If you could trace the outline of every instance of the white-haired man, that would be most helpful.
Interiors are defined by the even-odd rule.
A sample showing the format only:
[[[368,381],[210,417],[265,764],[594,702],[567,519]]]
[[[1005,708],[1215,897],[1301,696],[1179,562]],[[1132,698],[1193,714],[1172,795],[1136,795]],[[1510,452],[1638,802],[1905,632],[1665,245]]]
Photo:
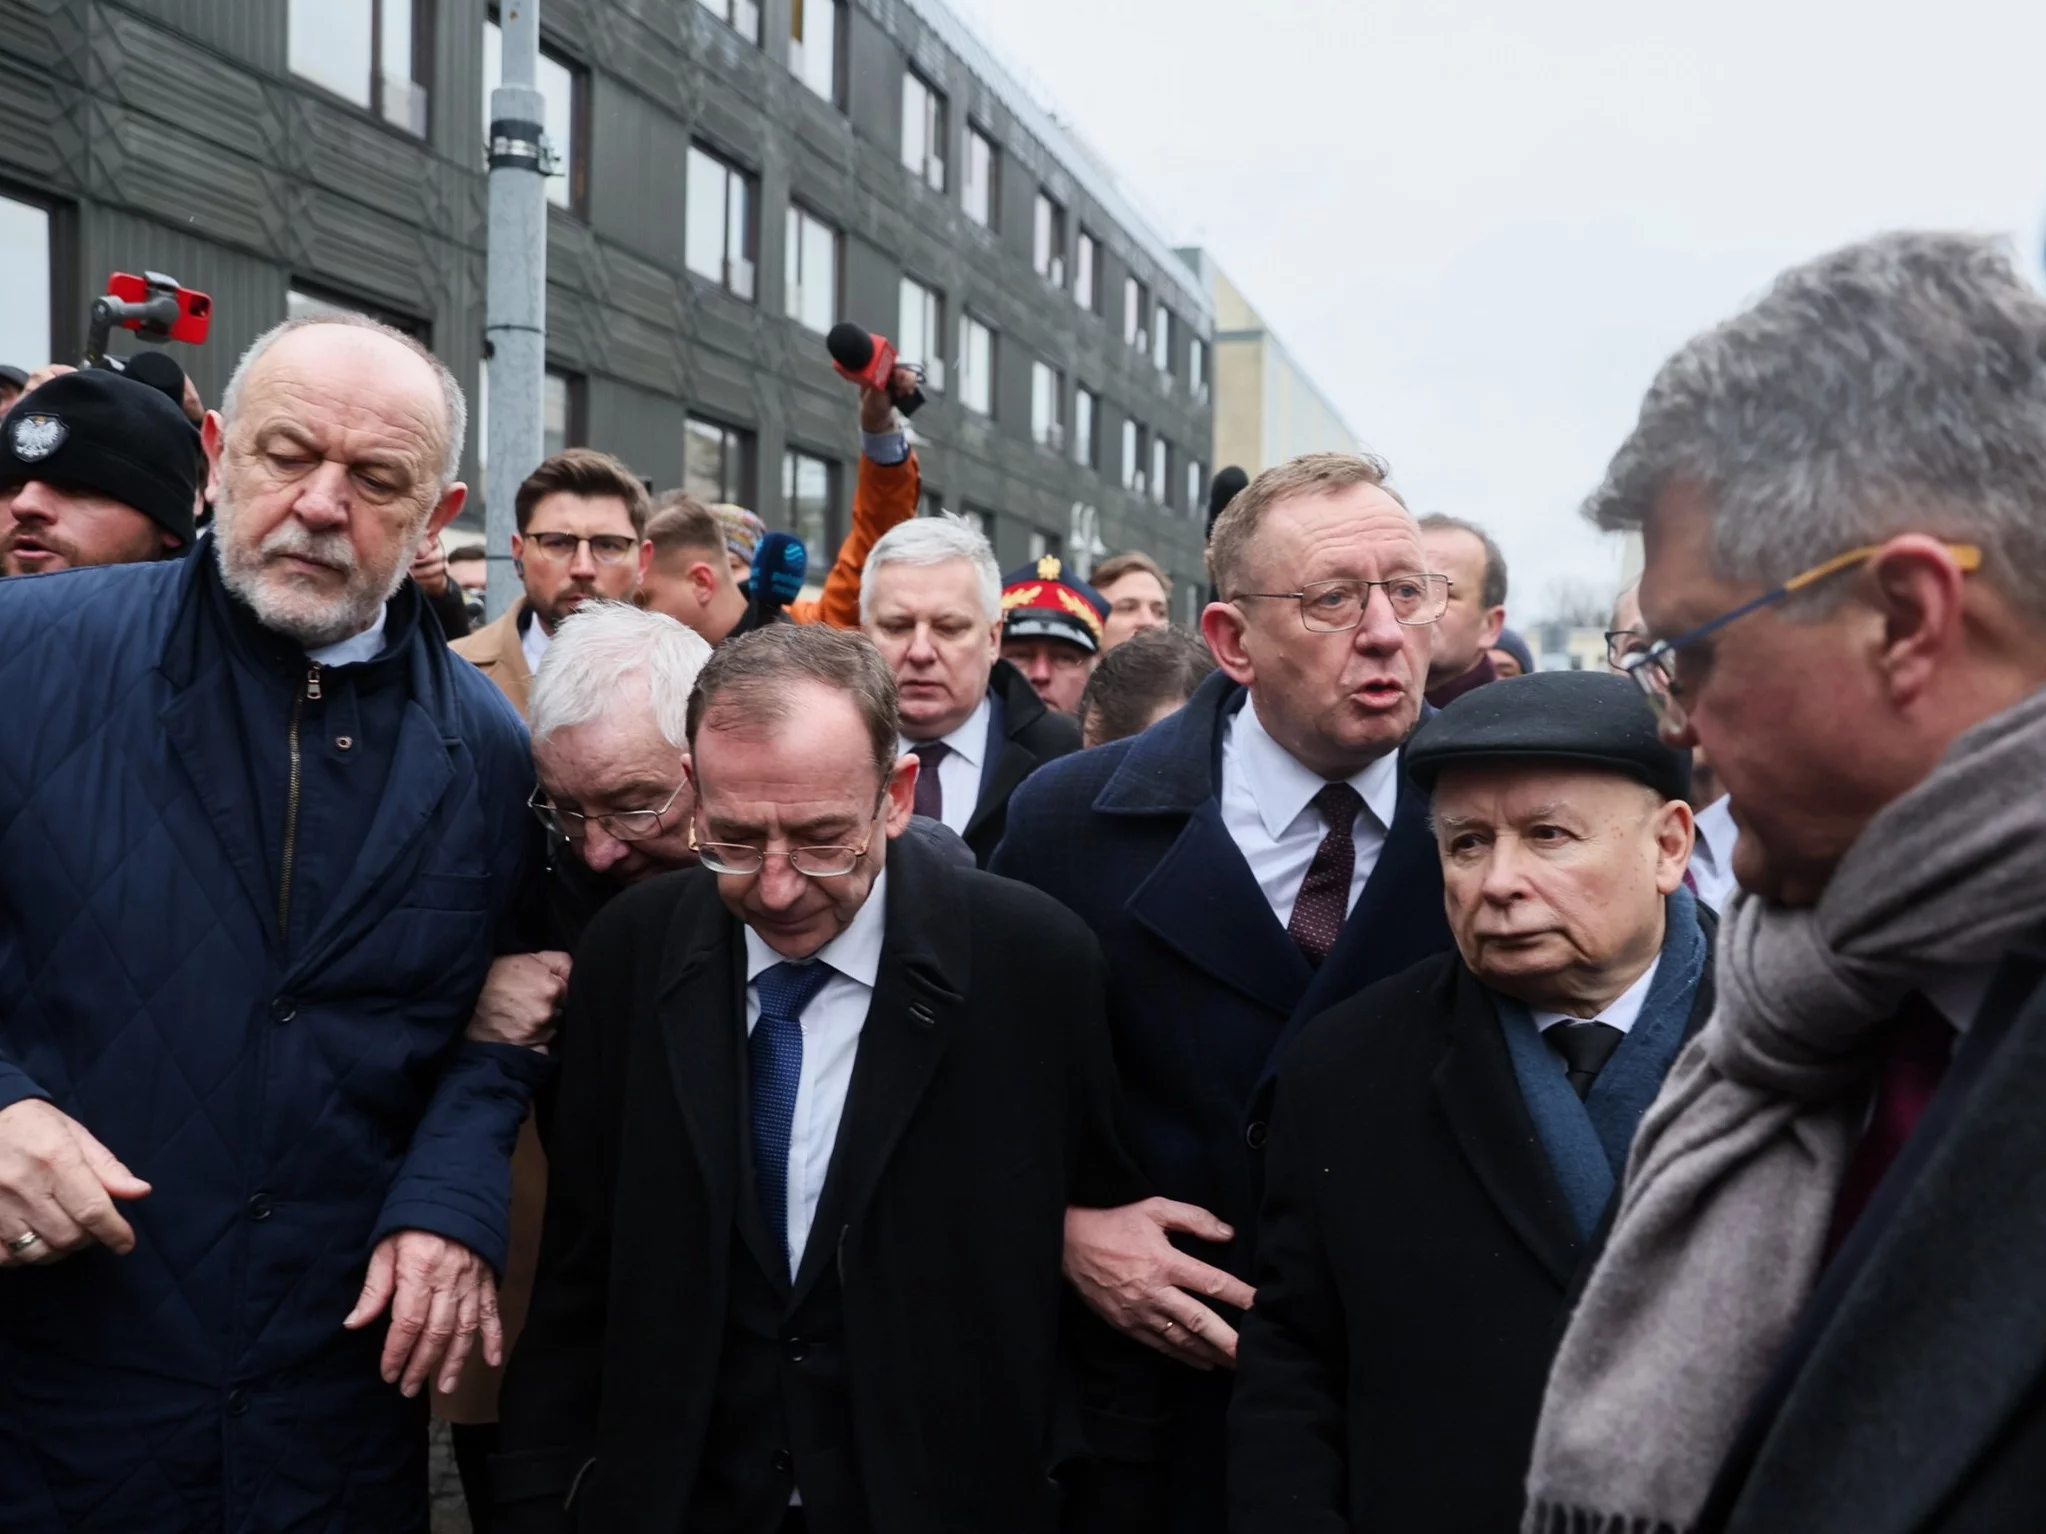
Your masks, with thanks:
[[[1000,657],[1003,629],[1001,572],[987,540],[961,519],[947,516],[905,522],[878,539],[865,565],[861,593],[861,625],[889,663],[897,681],[903,752],[921,760],[914,810],[960,834],[984,868],[1004,833],[1009,796],[1038,766],[1080,748],[1077,721],[1047,708],[1022,673]]]
[[[452,1378],[473,1346],[500,1351],[493,1272],[505,1258],[508,1149],[543,1061],[530,1051],[462,1036],[532,848],[524,732],[494,687],[448,652],[404,575],[421,541],[460,511],[465,402],[449,371],[409,338],[367,320],[326,318],[283,324],[250,348],[204,431],[217,524],[187,560],[90,569],[0,587],[0,649],[14,710],[0,749],[0,1231],[0,1527],[29,1534],[95,1525],[145,1533],[201,1527],[426,1529],[423,1384]]]

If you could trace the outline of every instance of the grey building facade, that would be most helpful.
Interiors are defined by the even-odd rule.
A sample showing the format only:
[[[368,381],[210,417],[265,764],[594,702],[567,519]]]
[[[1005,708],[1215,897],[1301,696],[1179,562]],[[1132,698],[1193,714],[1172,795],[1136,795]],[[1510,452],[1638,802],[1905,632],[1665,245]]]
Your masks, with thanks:
[[[930,508],[980,517],[1006,568],[1050,549],[1077,560],[1129,546],[1149,550],[1176,577],[1175,616],[1190,616],[1202,565],[1212,319],[1204,287],[1128,206],[1110,177],[932,0],[542,0],[543,80],[563,172],[550,189],[548,315],[551,437],[614,451],[654,484],[747,503],[827,556],[846,527],[858,449],[854,392],[829,369],[822,331],[845,318],[902,341],[905,359],[931,363],[931,402],[914,420]],[[295,307],[331,302],[409,326],[468,382],[482,369],[486,203],[481,144],[495,30],[489,0],[0,0],[0,280],[11,287],[14,348],[33,351],[42,304],[49,358],[75,361],[87,304],[111,271],[164,270],[215,299],[214,336],[204,349],[173,348],[212,401],[244,345]]]

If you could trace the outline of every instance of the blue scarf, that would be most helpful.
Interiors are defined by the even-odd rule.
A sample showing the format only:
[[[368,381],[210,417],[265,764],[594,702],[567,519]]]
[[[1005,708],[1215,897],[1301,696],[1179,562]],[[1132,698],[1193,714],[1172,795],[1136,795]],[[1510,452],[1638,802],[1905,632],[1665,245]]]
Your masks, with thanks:
[[[1567,1081],[1564,1061],[1544,1044],[1530,1009],[1518,1000],[1490,991],[1523,1097],[1582,1238],[1591,1239],[1624,1171],[1634,1132],[1659,1090],[1681,1044],[1707,958],[1707,944],[1692,893],[1681,886],[1666,900],[1666,933],[1655,978],[1636,1021],[1581,1101]]]

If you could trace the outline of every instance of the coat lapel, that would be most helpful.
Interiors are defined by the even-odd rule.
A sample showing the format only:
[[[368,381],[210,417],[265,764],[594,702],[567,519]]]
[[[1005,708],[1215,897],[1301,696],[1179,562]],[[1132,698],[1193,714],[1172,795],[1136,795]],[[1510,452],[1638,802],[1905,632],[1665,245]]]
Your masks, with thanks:
[[[718,897],[713,876],[689,874],[694,887],[678,906],[666,940],[657,1011],[672,1087],[706,1187],[713,1232],[729,1229],[742,1186],[752,1204],[750,1174],[742,1175],[741,1147],[745,1077],[739,1041],[744,1035],[743,948],[736,923]],[[776,1242],[772,1262],[762,1250],[764,1220],[737,1221],[766,1271],[786,1277],[786,1259]]]
[[[1045,709],[1032,692],[1029,701],[1034,711],[1008,695],[1012,692],[1005,670],[1023,679],[1003,662],[999,662],[990,682],[989,738],[978,798],[961,837],[971,840],[993,815],[1004,808],[1015,788],[1039,765],[1039,758],[1013,737]]]
[[[1501,1027],[1483,988],[1460,962],[1454,971],[1449,1044],[1435,1072],[1432,1087],[1463,1155],[1503,1218],[1563,1291],[1568,1289],[1585,1250],[1522,1095]]]
[[[872,1001],[863,1027],[839,1135],[794,1286],[798,1301],[836,1257],[841,1237],[862,1220],[891,1157],[939,1067],[953,1033],[963,1024],[969,982],[966,936],[962,924],[945,918],[958,910],[954,870],[921,845],[899,837],[890,844],[885,938]]]

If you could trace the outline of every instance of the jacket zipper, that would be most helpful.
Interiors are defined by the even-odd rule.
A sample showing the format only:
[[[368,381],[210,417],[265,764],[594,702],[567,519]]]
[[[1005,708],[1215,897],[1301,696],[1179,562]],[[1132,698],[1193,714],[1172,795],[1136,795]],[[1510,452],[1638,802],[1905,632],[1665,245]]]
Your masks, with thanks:
[[[304,703],[321,699],[320,667],[316,664],[309,668],[303,686],[295,698],[288,733],[289,772],[286,821],[282,851],[278,909],[279,943],[289,948],[289,918],[301,789],[300,725]]]

